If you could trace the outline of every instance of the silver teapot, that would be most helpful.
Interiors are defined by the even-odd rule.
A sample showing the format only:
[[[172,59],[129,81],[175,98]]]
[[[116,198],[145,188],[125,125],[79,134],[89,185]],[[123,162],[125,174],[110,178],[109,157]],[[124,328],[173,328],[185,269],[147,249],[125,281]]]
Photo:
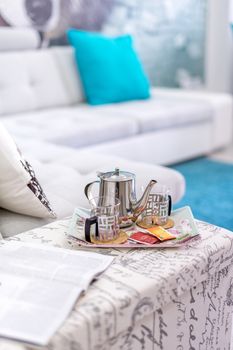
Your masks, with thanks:
[[[94,198],[91,192],[92,185],[95,183],[99,183],[99,200],[104,201],[113,199],[118,198],[120,201],[120,227],[126,227],[132,225],[145,208],[149,197],[150,192],[152,188],[158,181],[151,180],[147,186],[142,196],[139,200],[136,199],[135,180],[135,176],[133,173],[122,171],[118,168],[113,171],[104,173],[98,172],[97,175],[100,180],[94,181],[86,185],[84,190],[86,197],[90,200]],[[107,205],[112,203],[98,203],[98,205]]]

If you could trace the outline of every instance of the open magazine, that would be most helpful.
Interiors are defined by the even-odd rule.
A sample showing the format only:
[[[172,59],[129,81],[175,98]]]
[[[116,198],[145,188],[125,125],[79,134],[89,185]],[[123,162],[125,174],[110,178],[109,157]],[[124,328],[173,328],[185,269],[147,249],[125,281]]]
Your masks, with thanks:
[[[70,221],[69,230],[69,234],[74,237],[78,239],[79,245],[91,248],[134,248],[132,249],[141,248],[149,248],[180,247],[184,244],[189,240],[198,235],[198,231],[190,206],[185,206],[172,212],[170,217],[173,221],[174,225],[171,229],[162,230],[173,236],[173,239],[165,241],[156,240],[158,242],[151,244],[144,244],[136,242],[132,238],[136,234],[140,233],[141,234],[145,233],[146,234],[153,235],[147,230],[137,226],[136,224],[124,230],[128,237],[128,239],[125,243],[119,244],[98,244],[90,243],[85,240],[84,230],[85,220],[90,214],[89,210],[82,208],[77,208],[74,213]]]
[[[101,273],[111,264],[113,258],[95,253],[83,252],[51,247],[46,246],[13,241],[1,241],[0,246],[0,303],[1,307],[0,320],[0,336],[14,339],[41,345],[46,345],[53,334],[62,324],[68,315],[77,299],[83,291],[85,291],[92,280]]]

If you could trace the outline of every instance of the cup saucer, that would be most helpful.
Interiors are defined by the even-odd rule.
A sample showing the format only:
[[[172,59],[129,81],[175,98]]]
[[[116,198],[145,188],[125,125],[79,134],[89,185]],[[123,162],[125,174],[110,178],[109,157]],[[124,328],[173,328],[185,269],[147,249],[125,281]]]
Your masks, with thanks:
[[[145,229],[152,228],[158,225],[155,224],[148,224],[143,220],[141,220],[136,222],[137,226],[138,226]],[[164,228],[164,229],[168,229],[174,227],[174,221],[170,218],[169,217],[167,223],[163,225],[159,225],[160,226]]]
[[[104,241],[99,240],[92,238],[91,237],[91,242],[94,244],[102,244],[100,245],[104,244],[106,245],[111,244],[122,244],[126,242],[128,238],[128,235],[122,230],[120,230],[120,233],[118,237],[112,240]]]

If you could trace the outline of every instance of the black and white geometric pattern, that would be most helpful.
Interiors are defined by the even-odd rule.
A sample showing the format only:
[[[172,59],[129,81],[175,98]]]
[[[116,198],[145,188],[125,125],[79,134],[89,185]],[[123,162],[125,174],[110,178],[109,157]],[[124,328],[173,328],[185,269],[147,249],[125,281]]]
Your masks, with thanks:
[[[24,168],[30,176],[30,181],[27,185],[29,188],[31,190],[41,203],[43,205],[47,208],[50,213],[51,214],[55,217],[56,217],[55,213],[54,213],[46,196],[44,192],[35,175],[35,173],[31,165],[25,160],[21,159],[21,164],[22,164]]]

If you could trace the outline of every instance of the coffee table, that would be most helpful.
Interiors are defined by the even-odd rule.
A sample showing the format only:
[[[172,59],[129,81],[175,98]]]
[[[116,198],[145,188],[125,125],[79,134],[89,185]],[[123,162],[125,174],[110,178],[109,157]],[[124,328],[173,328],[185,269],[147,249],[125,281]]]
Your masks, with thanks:
[[[63,325],[51,339],[50,344],[42,349],[70,350],[74,349],[85,350],[152,349],[178,350],[211,349],[230,349],[233,295],[233,234],[227,230],[202,222],[196,222],[201,235],[189,242],[185,247],[168,249],[139,249],[135,250],[103,249],[95,249],[99,253],[112,255],[116,257],[113,263],[103,275],[89,287],[88,291],[76,304],[72,312]],[[45,244],[71,249],[85,249],[79,247],[77,241],[67,234],[68,219],[11,237],[15,240]],[[29,345],[24,349],[32,349]]]

